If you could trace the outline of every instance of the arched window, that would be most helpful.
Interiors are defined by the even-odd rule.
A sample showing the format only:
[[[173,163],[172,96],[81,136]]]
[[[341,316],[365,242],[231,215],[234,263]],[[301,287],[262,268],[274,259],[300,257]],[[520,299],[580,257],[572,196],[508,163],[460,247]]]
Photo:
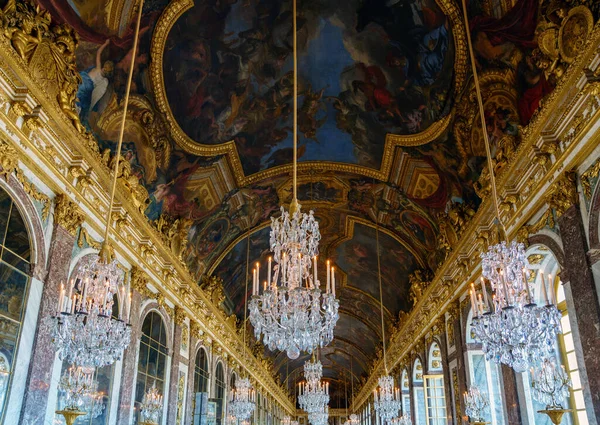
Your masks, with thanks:
[[[219,362],[216,367],[215,380],[215,397],[217,405],[216,416],[216,424],[221,425],[223,422],[223,414],[224,416],[223,407],[226,388],[226,385],[223,366],[221,362]]]
[[[428,360],[428,374],[424,376],[425,396],[425,401],[427,420],[427,425],[443,425],[447,422],[446,415],[446,404],[444,388],[443,367],[440,348],[438,344],[435,342],[430,345]]]
[[[31,256],[31,244],[25,223],[16,206],[8,194],[0,188],[0,327],[2,331],[0,339],[0,423],[4,419],[6,403],[12,382],[14,365],[16,358],[24,311],[25,301],[28,294]]]
[[[412,379],[413,381],[413,392],[414,408],[415,412],[414,417],[414,423],[417,425],[427,425],[427,420],[425,404],[425,399],[423,375],[423,369],[421,361],[417,358],[413,365]]]
[[[166,387],[165,382],[167,357],[168,353],[166,331],[162,317],[156,312],[152,311],[146,317],[143,322],[140,341],[138,367],[136,382],[135,404],[137,413],[138,412],[145,394],[154,384],[164,397]],[[139,422],[139,413],[135,419]]]
[[[504,398],[501,391],[499,367],[496,363],[492,362],[486,360],[480,344],[475,341],[471,326],[472,316],[472,310],[468,315],[466,332],[467,358],[469,378],[469,385],[475,386],[484,394],[489,401],[490,407],[485,419],[490,420],[492,425],[505,425],[504,412]]]
[[[400,378],[400,385],[402,396],[402,415],[411,415],[410,400],[410,396],[409,377],[407,369],[403,369]]]
[[[208,405],[208,386],[209,380],[208,361],[208,357],[204,348],[200,348],[197,354],[194,369],[194,398],[192,402],[193,403],[194,417],[194,425],[206,423],[207,421]]]

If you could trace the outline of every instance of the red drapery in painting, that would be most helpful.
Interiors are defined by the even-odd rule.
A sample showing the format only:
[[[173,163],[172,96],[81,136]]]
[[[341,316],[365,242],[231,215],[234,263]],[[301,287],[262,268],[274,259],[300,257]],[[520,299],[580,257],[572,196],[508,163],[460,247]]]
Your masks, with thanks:
[[[122,49],[128,48],[132,43],[134,32],[132,28],[128,28],[123,37],[109,36],[98,31],[89,26],[77,13],[71,6],[67,0],[36,0],[39,5],[50,13],[55,21],[62,24],[67,24],[75,29],[81,40],[101,45],[109,38],[112,45]],[[145,27],[148,23],[150,16],[142,16],[141,28]]]

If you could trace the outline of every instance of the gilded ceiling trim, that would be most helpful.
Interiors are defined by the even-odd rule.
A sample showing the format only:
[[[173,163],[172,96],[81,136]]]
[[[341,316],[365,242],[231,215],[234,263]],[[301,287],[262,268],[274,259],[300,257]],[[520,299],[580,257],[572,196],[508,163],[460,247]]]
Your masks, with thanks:
[[[235,142],[231,141],[216,145],[207,145],[198,143],[189,137],[180,127],[169,105],[164,81],[163,68],[164,51],[170,31],[181,15],[194,5],[193,0],[173,0],[165,9],[158,20],[152,37],[151,48],[150,79],[158,110],[164,114],[171,135],[176,144],[188,153],[198,156],[226,155],[232,167],[236,183],[241,187],[286,173],[292,173],[292,164],[277,166],[246,176],[244,172]],[[381,180],[387,180],[392,167],[394,152],[397,146],[403,147],[418,146],[434,141],[446,131],[452,119],[453,112],[451,112],[421,133],[410,135],[401,135],[387,134],[381,164],[379,170],[359,165],[329,161],[301,161],[298,165],[298,172],[302,173],[317,168],[329,171],[357,174]],[[456,6],[452,0],[436,0],[441,9],[451,22],[455,48],[455,60],[454,64],[455,76],[454,93],[460,93],[466,80],[467,63],[466,37],[460,15]]]

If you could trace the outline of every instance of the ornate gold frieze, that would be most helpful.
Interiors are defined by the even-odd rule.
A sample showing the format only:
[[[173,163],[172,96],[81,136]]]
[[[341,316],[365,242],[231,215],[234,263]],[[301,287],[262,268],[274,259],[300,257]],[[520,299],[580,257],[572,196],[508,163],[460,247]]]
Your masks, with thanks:
[[[214,276],[203,276],[200,283],[200,288],[207,294],[208,298],[212,301],[213,305],[222,308],[222,304],[225,299],[225,296],[223,290],[223,281],[221,278]]]
[[[600,158],[594,162],[592,166],[583,173],[580,178],[584,194],[589,200],[592,195],[592,191],[591,180],[598,177],[600,173]]]
[[[62,227],[75,237],[78,229],[85,219],[84,215],[80,208],[65,195],[63,194],[58,194],[55,198],[54,218],[54,222]]]
[[[17,170],[19,165],[18,158],[18,153],[13,145],[4,140],[0,139],[0,173],[7,181],[11,174]]]

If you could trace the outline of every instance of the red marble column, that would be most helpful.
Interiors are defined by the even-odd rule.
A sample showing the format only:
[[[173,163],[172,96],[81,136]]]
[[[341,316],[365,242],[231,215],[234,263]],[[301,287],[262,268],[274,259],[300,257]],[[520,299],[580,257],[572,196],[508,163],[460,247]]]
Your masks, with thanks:
[[[51,340],[50,331],[44,323],[47,318],[56,314],[60,283],[67,281],[72,252],[75,241],[75,234],[83,218],[77,207],[62,195],[57,195],[54,213],[54,224],[47,263],[48,263],[47,273],[44,282],[35,338],[33,345],[27,381],[27,387],[22,406],[21,423],[43,423],[47,408],[49,390],[56,351],[56,347]]]
[[[578,363],[588,414],[595,414],[596,422],[600,422],[600,308],[590,265],[586,254],[587,246],[580,211],[578,205],[572,205],[559,217],[558,222],[565,255],[564,266],[561,276],[565,289],[569,314],[571,321]]]
[[[507,423],[511,425],[521,425],[522,423],[521,413],[518,392],[516,374],[513,369],[502,363],[501,368],[502,382],[503,392],[507,415]]]
[[[132,298],[130,320],[132,328],[131,343],[125,351],[123,355],[123,362],[120,386],[119,403],[119,407],[117,417],[117,425],[129,425],[130,411],[134,408],[135,388],[136,388],[135,381],[137,366],[137,355],[139,348],[139,342],[141,334],[141,328],[140,319],[142,301],[144,298],[135,288],[132,292]],[[132,286],[135,287],[134,278],[132,276]]]

